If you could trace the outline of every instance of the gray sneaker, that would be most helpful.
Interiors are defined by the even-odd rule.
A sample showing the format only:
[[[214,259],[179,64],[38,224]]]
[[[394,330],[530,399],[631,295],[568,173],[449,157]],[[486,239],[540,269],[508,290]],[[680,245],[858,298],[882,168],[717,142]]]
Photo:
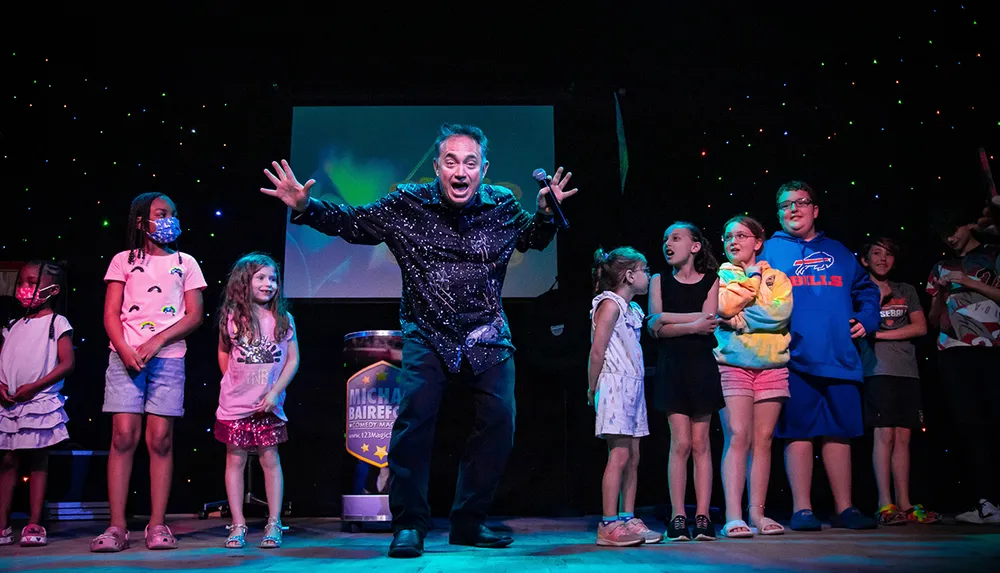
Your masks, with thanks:
[[[624,524],[634,533],[641,536],[646,544],[653,544],[660,543],[663,539],[663,535],[649,529],[640,518],[633,517]]]

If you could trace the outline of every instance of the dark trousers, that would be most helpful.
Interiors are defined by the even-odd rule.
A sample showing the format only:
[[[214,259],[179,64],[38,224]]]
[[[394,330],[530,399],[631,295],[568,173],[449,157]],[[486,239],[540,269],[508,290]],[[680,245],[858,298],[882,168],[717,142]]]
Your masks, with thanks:
[[[957,447],[960,453],[960,466],[963,470],[961,490],[975,496],[974,502],[981,498],[987,498],[993,503],[1000,503],[1000,477],[995,468],[996,460],[1000,459],[1000,442],[997,437],[998,428],[995,415],[1000,399],[1000,384],[997,379],[997,374],[1000,370],[1000,349],[987,347],[959,347],[939,351],[939,360],[941,381],[950,399],[953,427],[956,433]]]
[[[387,458],[390,470],[389,503],[393,518],[393,530],[416,529],[423,535],[433,526],[427,496],[434,433],[444,390],[450,382],[466,383],[472,388],[475,413],[475,422],[460,463],[456,493],[450,516],[453,530],[477,527],[484,522],[513,445],[515,410],[514,388],[515,372],[513,357],[475,376],[467,365],[459,374],[450,374],[435,351],[420,343],[407,341],[403,347],[400,385],[403,395],[393,429]]]

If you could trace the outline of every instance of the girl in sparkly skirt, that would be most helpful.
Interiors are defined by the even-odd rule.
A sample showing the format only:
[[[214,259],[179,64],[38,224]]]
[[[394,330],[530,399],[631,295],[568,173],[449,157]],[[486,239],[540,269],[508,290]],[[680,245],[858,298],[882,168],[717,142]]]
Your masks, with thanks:
[[[277,262],[261,253],[250,253],[236,262],[230,273],[220,314],[219,364],[223,375],[214,431],[215,438],[227,445],[225,483],[233,522],[226,543],[227,548],[244,548],[247,528],[243,513],[244,475],[248,452],[257,452],[264,473],[269,515],[260,548],[276,548],[281,546],[283,528],[280,519],[283,491],[283,477],[277,445],[287,441],[286,418],[283,408],[286,389],[298,368],[298,348],[294,323],[281,292]]]

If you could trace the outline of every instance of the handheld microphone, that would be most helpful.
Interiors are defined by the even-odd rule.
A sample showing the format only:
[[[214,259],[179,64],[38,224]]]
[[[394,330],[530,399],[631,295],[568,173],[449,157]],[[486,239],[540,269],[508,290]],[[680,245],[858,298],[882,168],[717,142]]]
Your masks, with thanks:
[[[546,195],[546,203],[553,211],[557,226],[562,229],[566,229],[570,226],[562,212],[560,205],[551,190]],[[533,171],[533,177],[541,190],[549,186],[549,180],[544,169],[539,168]]]

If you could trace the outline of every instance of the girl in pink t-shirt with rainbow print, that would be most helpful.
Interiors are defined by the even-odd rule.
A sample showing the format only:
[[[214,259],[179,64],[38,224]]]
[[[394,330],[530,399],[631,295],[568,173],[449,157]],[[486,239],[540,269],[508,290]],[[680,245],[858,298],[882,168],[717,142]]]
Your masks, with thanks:
[[[125,511],[135,451],[140,442],[145,417],[145,440],[150,460],[150,518],[144,534],[146,548],[156,550],[177,548],[177,540],[165,522],[173,470],[173,438],[175,421],[184,415],[184,401],[186,337],[199,327],[204,316],[202,291],[207,285],[197,260],[176,248],[181,229],[174,202],[163,193],[149,192],[133,198],[127,221],[127,249],[112,256],[105,277],[104,327],[111,343],[105,379],[103,411],[112,414],[112,436],[108,462],[108,491],[110,510],[110,526],[90,543],[90,551],[105,553],[117,552],[130,547]]]
[[[227,528],[230,533],[224,545],[228,548],[243,548],[247,529],[242,509],[244,496],[244,473],[248,452],[257,451],[264,474],[269,514],[260,548],[276,548],[281,546],[283,528],[280,519],[283,491],[283,477],[277,445],[287,441],[286,418],[284,411],[285,390],[298,369],[298,347],[294,322],[281,293],[277,263],[269,256],[259,253],[250,253],[239,259],[231,269],[220,314],[218,358],[223,375],[214,431],[215,437],[227,446],[225,482],[233,523]]]

